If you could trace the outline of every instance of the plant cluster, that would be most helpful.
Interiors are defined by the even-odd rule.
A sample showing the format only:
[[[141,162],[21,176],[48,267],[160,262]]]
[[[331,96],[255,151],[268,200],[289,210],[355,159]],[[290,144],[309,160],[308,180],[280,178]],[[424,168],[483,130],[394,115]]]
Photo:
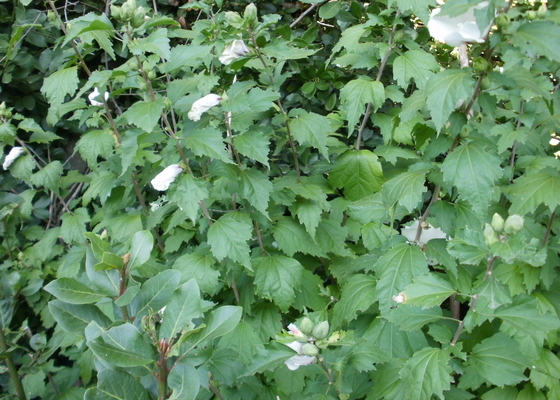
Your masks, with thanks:
[[[560,165],[556,156],[560,123],[560,8],[557,1],[499,0],[430,0],[328,1],[118,0],[111,2],[0,1],[0,144],[3,151],[0,200],[0,399],[181,399],[276,400],[297,396],[314,400],[560,399],[560,310],[558,188],[560,184]]]

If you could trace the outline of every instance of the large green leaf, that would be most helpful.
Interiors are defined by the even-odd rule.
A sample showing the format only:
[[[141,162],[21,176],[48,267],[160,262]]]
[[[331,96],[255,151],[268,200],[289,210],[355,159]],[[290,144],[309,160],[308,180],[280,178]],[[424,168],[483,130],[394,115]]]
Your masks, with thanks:
[[[170,59],[170,48],[167,28],[158,28],[151,33],[148,37],[142,38],[138,38],[133,41],[129,42],[129,47],[133,55],[141,55],[144,53],[153,53],[159,55],[163,59]]]
[[[345,112],[348,123],[348,133],[349,137],[353,133],[354,129],[360,118],[365,112],[367,103],[371,103],[373,107],[373,111],[382,106],[385,99],[385,91],[382,83],[372,80],[367,80],[362,78],[350,81],[340,90],[341,110]]]
[[[379,305],[382,312],[388,311],[395,303],[392,299],[392,297],[403,291],[416,278],[429,270],[424,255],[419,246],[412,246],[405,243],[400,243],[380,257],[373,268],[379,278],[376,288],[375,296],[379,302]]]
[[[205,322],[205,327],[187,339],[190,344],[190,349],[192,349],[203,342],[211,341],[226,334],[234,329],[240,321],[242,314],[242,308],[237,306],[223,306],[211,312]]]
[[[143,283],[140,291],[137,296],[131,303],[132,313],[136,318],[140,318],[151,312],[157,312],[168,303],[178,285],[180,277],[180,272],[172,269],[165,270]]]
[[[222,133],[219,129],[210,126],[202,129],[188,130],[190,131],[184,133],[185,137],[184,141],[186,146],[192,150],[195,155],[200,156],[205,156],[218,159],[226,163],[233,163],[228,153],[225,148]]]
[[[318,247],[304,227],[289,217],[279,217],[273,229],[273,235],[280,249],[286,254],[291,257],[297,252],[322,257],[327,253]]]
[[[52,300],[48,305],[50,312],[62,329],[68,332],[81,335],[84,335],[84,330],[91,321],[95,321],[99,326],[106,327],[110,325],[112,321],[97,307],[89,304],[82,304],[78,305],[65,303],[59,300]]]
[[[325,158],[328,158],[328,152],[326,144],[328,135],[331,131],[329,120],[325,117],[315,113],[309,113],[300,109],[295,109],[290,112],[289,116],[294,118],[289,119],[289,125],[291,133],[295,140],[300,144],[305,146],[308,145],[318,149]]]
[[[410,10],[414,14],[420,18],[425,24],[427,23],[430,15],[430,8],[434,7],[438,4],[436,0],[391,0],[391,3],[396,3],[401,11],[406,11]]]
[[[269,167],[269,160],[268,155],[270,151],[269,147],[270,143],[269,138],[262,132],[255,130],[250,130],[235,137],[235,147],[239,153],[249,158],[257,161],[268,167]]]
[[[329,180],[332,186],[336,188],[342,188],[346,197],[350,200],[355,201],[371,195],[380,190],[384,181],[382,166],[377,157],[374,153],[368,150],[360,150],[358,151],[349,151],[345,153],[337,159],[329,176]]]
[[[407,286],[404,291],[405,301],[407,304],[419,306],[426,308],[438,306],[446,299],[456,291],[451,284],[446,279],[432,272],[433,273],[424,274],[415,279],[413,283]]]
[[[299,289],[303,268],[301,264],[295,259],[279,255],[273,255],[271,256],[257,258],[253,260],[253,265],[256,273],[255,278],[256,292],[262,297],[271,299],[282,310],[286,311],[293,303],[295,299],[295,291]]]
[[[179,362],[174,364],[168,376],[167,384],[172,391],[172,393],[168,400],[195,400],[200,388],[200,376],[197,370],[192,366],[184,362]]]
[[[546,313],[542,313],[539,309],[535,298],[526,296],[519,296],[514,299],[513,303],[501,306],[495,310],[494,315],[503,321],[501,328],[502,331],[510,335],[531,336],[538,333],[544,333],[560,329],[560,320],[558,316]]]
[[[60,177],[63,172],[63,167],[61,161],[53,161],[42,168],[38,171],[31,175],[30,180],[33,185],[38,186],[43,186],[55,192],[59,192]]]
[[[560,187],[560,174],[552,169],[545,169],[532,174],[522,176],[515,180],[514,184],[505,188],[504,191],[512,203],[510,209],[510,213],[515,214],[527,214],[535,211],[539,205],[544,204],[553,212],[560,203],[560,198],[556,195]]]
[[[267,211],[270,194],[273,190],[273,185],[265,174],[255,169],[248,169],[240,172],[240,192],[241,198],[248,201],[253,207],[264,215],[268,217]]]
[[[387,207],[387,208],[391,208],[397,203],[405,207],[410,212],[417,208],[422,199],[423,195],[428,189],[425,185],[426,179],[425,177],[426,173],[425,171],[411,171],[399,174],[383,184],[382,192],[383,200]]]
[[[170,189],[168,193],[169,199],[172,202],[177,204],[189,218],[194,222],[196,221],[201,207],[200,202],[208,198],[209,194],[206,182],[204,180],[197,178],[191,174],[181,174],[176,180],[174,185]]]
[[[59,299],[67,303],[74,304],[86,304],[95,303],[107,296],[100,293],[83,283],[71,278],[60,278],[50,282],[44,288],[44,289]]]
[[[410,83],[413,78],[415,83],[422,90],[433,73],[439,70],[439,65],[433,55],[427,52],[420,50],[411,50],[395,58],[393,65],[393,76],[400,86],[406,89]]]
[[[347,284],[343,286],[341,298],[335,305],[333,309],[333,317],[332,324],[334,329],[338,329],[343,323],[355,319],[359,311],[364,311],[374,304],[375,300],[376,284],[376,279],[372,276],[361,274],[356,274],[349,280]]]
[[[208,243],[210,244],[212,253],[218,260],[222,260],[226,257],[245,266],[247,268],[251,268],[251,261],[249,256],[250,250],[249,246],[247,242],[252,236],[253,227],[250,218],[245,214],[237,212],[230,212],[222,216],[215,222],[210,227],[208,231]]]
[[[486,215],[492,196],[494,182],[501,176],[502,172],[500,165],[501,159],[494,153],[487,151],[482,144],[475,142],[465,144],[461,145],[448,155],[442,166],[444,180],[453,184],[459,191],[459,197],[467,201],[473,206],[473,210],[480,216]]]
[[[241,321],[236,328],[221,338],[219,344],[219,348],[232,350],[235,355],[235,359],[246,365],[251,362],[258,349],[263,348],[263,343],[258,334],[249,323]]]
[[[431,113],[436,128],[439,132],[443,128],[452,112],[462,103],[468,100],[473,95],[474,85],[474,80],[471,73],[468,70],[450,69],[438,73],[432,76],[428,81],[425,88],[427,99],[427,106]]]
[[[549,58],[551,60],[560,62],[560,49],[557,43],[560,43],[560,25],[548,20],[544,21],[530,21],[521,25],[513,35],[514,44],[520,48],[531,57],[542,56]]]
[[[416,331],[420,329],[426,324],[437,321],[443,318],[443,314],[441,308],[437,307],[426,309],[405,304],[402,304],[395,308],[392,308],[387,314],[387,320],[400,327],[404,331]]]
[[[97,386],[87,390],[84,396],[84,400],[149,400],[150,396],[139,380],[135,378],[127,372],[119,371],[108,369],[104,369],[97,374],[98,380]]]
[[[49,102],[52,106],[57,106],[63,103],[66,95],[73,95],[77,89],[79,81],[77,67],[75,66],[56,71],[52,74],[44,79],[41,91],[47,98]]]
[[[159,98],[154,101],[138,101],[131,105],[123,114],[127,121],[137,127],[142,129],[146,132],[152,132],[157,125],[161,116],[161,113],[165,105],[163,98]]]
[[[202,317],[202,305],[199,288],[195,280],[191,279],[180,286],[175,290],[170,300],[166,306],[163,316],[163,321],[160,328],[159,333],[160,340],[164,338],[169,342],[182,330],[186,330],[194,327],[192,319]]]
[[[140,266],[145,263],[150,259],[151,252],[153,248],[153,238],[152,234],[148,231],[142,231],[136,232],[132,238],[130,250],[130,257],[128,265],[129,270],[133,269]]]
[[[69,213],[65,213],[61,218],[62,222],[61,227],[61,236],[66,243],[82,243],[85,241],[86,225],[91,220],[86,209],[84,208],[78,208]]]
[[[115,140],[111,133],[108,129],[99,129],[90,131],[81,137],[79,141],[77,142],[76,147],[83,159],[87,162],[89,167],[93,169],[97,169],[97,163],[98,157],[108,158],[112,154],[115,143]]]
[[[450,390],[450,384],[453,379],[451,374],[452,370],[449,365],[450,357],[449,351],[431,347],[427,347],[415,353],[403,366],[399,374],[405,387],[406,398],[412,400],[428,400],[432,399],[434,395],[441,399],[444,399],[443,391]]]

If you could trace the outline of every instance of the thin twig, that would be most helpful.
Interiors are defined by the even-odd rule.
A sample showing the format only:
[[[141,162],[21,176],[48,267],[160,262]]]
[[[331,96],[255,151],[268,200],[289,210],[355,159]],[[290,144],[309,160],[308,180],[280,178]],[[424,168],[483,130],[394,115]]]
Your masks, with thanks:
[[[4,330],[0,328],[0,350],[8,356],[5,359],[12,382],[17,396],[19,400],[26,400],[26,395],[21,381],[19,377],[17,369],[14,364],[9,354],[6,339],[4,335]]]
[[[322,4],[323,3],[314,3],[316,4],[312,4],[308,9],[301,13],[301,15],[295,20],[290,24],[290,28],[294,28],[300,21],[318,6]]]

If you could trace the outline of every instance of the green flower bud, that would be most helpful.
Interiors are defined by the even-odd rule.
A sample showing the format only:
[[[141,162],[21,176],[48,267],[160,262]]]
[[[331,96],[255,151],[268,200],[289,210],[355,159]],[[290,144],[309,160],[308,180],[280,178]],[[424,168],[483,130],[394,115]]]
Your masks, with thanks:
[[[139,27],[145,22],[145,18],[146,14],[145,9],[142,7],[138,7],[134,12],[131,20],[131,24],[134,28],[138,28]]]
[[[536,11],[532,10],[528,10],[526,14],[526,18],[529,20],[535,20],[537,18],[537,14]]]
[[[489,65],[489,63],[482,57],[476,57],[473,61],[473,67],[474,71],[480,73],[484,72],[488,69]]]
[[[317,339],[323,339],[327,337],[329,332],[329,325],[328,321],[323,321],[314,327],[312,335]]]
[[[110,8],[111,16],[117,20],[121,20],[122,18],[122,12],[120,7],[114,5],[110,5]]]
[[[497,213],[495,213],[492,218],[492,221],[491,226],[496,233],[501,233],[504,227],[504,219]]]
[[[307,335],[310,335],[312,332],[314,325],[312,321],[307,317],[304,317],[299,325],[301,332]]]
[[[244,18],[246,22],[250,24],[256,21],[257,21],[258,16],[258,12],[257,8],[254,3],[250,3],[250,4],[246,6],[244,13]]]
[[[510,215],[506,220],[504,224],[504,232],[507,234],[512,234],[516,233],[522,229],[524,224],[524,219],[520,215],[514,214],[515,215]]]
[[[499,239],[496,233],[490,224],[486,223],[485,226],[484,233],[483,233],[486,244],[489,246],[499,241]]]
[[[296,336],[295,338],[298,342],[303,343],[307,343],[309,341],[308,336],[309,335],[303,334],[300,336]]]
[[[510,24],[510,18],[505,14],[501,14],[497,16],[495,21],[498,28],[502,29],[506,29]]]
[[[53,11],[49,10],[47,13],[47,19],[52,22],[55,22],[57,18],[55,13]]]
[[[240,28],[243,25],[244,21],[240,14],[236,12],[235,12],[230,11],[225,13],[225,17],[227,22],[232,26],[236,28]]]
[[[3,102],[1,103],[0,104],[0,111],[2,111],[6,110],[6,104],[7,103]]]
[[[537,17],[540,19],[545,19],[548,13],[548,9],[546,3],[542,3],[540,7],[538,8],[537,13]]]
[[[301,349],[301,354],[309,356],[315,356],[319,354],[319,350],[318,347],[313,344],[309,343],[307,343],[303,345]]]

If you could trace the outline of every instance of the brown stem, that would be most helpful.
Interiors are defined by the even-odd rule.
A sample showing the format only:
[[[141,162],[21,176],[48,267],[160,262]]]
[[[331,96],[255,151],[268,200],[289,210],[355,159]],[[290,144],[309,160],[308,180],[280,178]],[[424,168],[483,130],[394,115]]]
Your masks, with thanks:
[[[164,338],[160,344],[159,355],[159,359],[157,363],[158,369],[157,382],[158,380],[158,393],[159,395],[158,400],[164,400],[168,398],[168,385],[167,383],[169,370],[167,364],[167,354],[169,350],[169,346]]]
[[[224,400],[224,398],[217,388],[215,387],[211,381],[209,381],[209,387],[211,390],[219,400]]]
[[[7,343],[4,334],[4,330],[0,327],[0,348],[3,353],[7,355],[5,359],[12,382],[17,396],[19,400],[26,400],[26,395],[21,381],[19,377],[17,369],[13,363],[11,357],[9,356]]]
[[[264,256],[268,253],[266,251],[265,249],[263,241],[262,236],[260,229],[260,227],[257,221],[253,220],[254,227],[257,234],[257,238],[261,251],[261,255]]]
[[[551,215],[548,222],[545,234],[541,243],[541,246],[545,246],[547,243],[550,236],[552,225],[555,219],[555,210]]]
[[[239,305],[240,302],[240,297],[239,293],[234,276],[232,276],[231,285],[236,301]]]

